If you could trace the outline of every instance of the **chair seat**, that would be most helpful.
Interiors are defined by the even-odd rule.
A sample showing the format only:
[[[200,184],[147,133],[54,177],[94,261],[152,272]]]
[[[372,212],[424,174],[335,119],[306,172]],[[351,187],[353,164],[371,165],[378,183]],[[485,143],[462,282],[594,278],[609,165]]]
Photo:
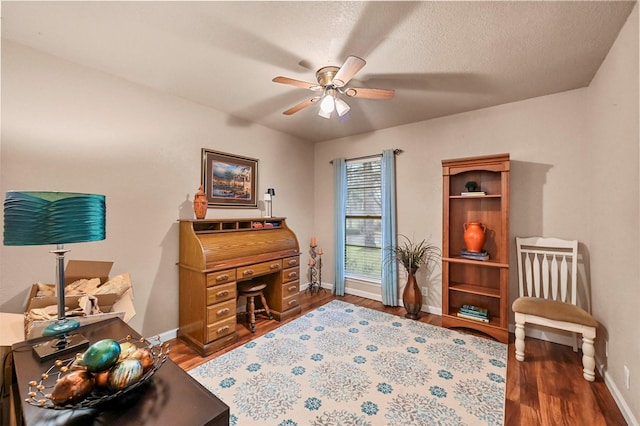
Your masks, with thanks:
[[[548,318],[554,320],[567,322],[592,327],[598,327],[598,323],[588,312],[577,306],[568,303],[532,297],[519,297],[513,302],[512,307],[513,311],[525,314]]]
[[[238,292],[243,295],[245,295],[248,293],[254,293],[259,292],[265,289],[266,288],[266,284],[262,283],[263,284],[245,283],[243,284],[238,284]]]

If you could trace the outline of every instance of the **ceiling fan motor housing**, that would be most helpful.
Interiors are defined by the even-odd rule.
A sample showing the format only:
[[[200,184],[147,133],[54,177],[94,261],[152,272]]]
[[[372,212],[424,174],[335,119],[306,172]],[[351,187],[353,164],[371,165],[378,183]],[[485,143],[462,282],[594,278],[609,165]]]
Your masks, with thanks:
[[[340,68],[335,66],[327,66],[320,69],[316,72],[316,77],[319,85],[324,86],[332,85],[334,77]]]

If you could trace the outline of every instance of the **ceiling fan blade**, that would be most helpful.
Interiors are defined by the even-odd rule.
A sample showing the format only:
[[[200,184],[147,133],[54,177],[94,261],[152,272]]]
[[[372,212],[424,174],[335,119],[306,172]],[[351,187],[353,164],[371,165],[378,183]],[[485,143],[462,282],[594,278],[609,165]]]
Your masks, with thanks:
[[[278,83],[291,85],[308,89],[317,91],[323,88],[316,83],[310,83],[282,76],[279,76],[272,79],[272,81]]]
[[[347,84],[359,70],[363,68],[366,64],[365,60],[356,56],[349,56],[341,67],[337,72],[333,78],[332,84],[337,87],[341,87]]]
[[[377,99],[384,100],[393,98],[395,91],[390,89],[381,89],[359,88],[349,88],[343,92],[348,96],[351,97],[367,99]]]
[[[320,99],[319,97],[315,97],[307,100],[298,104],[287,110],[282,113],[285,115],[291,115],[309,106]]]

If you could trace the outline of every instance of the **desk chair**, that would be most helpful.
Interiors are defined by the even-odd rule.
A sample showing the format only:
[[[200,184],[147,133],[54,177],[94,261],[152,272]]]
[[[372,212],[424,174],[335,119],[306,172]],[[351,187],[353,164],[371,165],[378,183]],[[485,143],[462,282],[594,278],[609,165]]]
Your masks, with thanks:
[[[582,334],[582,350],[583,376],[588,381],[594,381],[595,373],[594,344],[598,322],[585,310],[577,306],[577,277],[578,241],[569,241],[553,238],[530,237],[532,238],[516,238],[519,291],[519,297],[511,304],[515,315],[515,356],[518,361],[524,361],[525,340],[525,324],[530,323]],[[577,344],[574,344],[574,351],[577,351]]]
[[[263,291],[266,287],[266,284],[257,284],[252,282],[238,283],[238,299],[241,295],[246,297],[246,314],[248,315],[251,332],[255,333],[256,312],[257,313],[265,312],[269,319],[274,319],[267,304]],[[259,309],[255,308],[255,297],[260,297],[263,308]]]

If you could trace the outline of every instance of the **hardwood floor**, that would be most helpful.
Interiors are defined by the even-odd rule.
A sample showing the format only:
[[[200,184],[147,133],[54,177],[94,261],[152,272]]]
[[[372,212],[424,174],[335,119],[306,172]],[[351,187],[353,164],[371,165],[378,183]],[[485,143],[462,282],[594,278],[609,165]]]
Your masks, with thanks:
[[[626,425],[625,420],[600,375],[596,373],[596,381],[591,383],[583,379],[582,373],[581,354],[573,352],[572,348],[535,339],[526,339],[526,362],[519,362],[515,359],[513,335],[511,335],[508,350],[505,420],[505,425],[554,425],[565,425],[569,426],[582,425]],[[239,338],[236,344],[203,358],[179,340],[170,341],[172,347],[170,358],[186,371],[237,347],[282,325],[282,323],[262,317],[256,324],[256,334],[251,334],[245,324],[237,324]],[[327,292],[316,295],[301,293],[302,314],[310,311],[335,298],[357,305],[402,316],[405,312],[403,307],[387,307],[376,301],[355,296],[336,297]],[[419,321],[439,326],[441,325],[441,316],[421,313]]]

